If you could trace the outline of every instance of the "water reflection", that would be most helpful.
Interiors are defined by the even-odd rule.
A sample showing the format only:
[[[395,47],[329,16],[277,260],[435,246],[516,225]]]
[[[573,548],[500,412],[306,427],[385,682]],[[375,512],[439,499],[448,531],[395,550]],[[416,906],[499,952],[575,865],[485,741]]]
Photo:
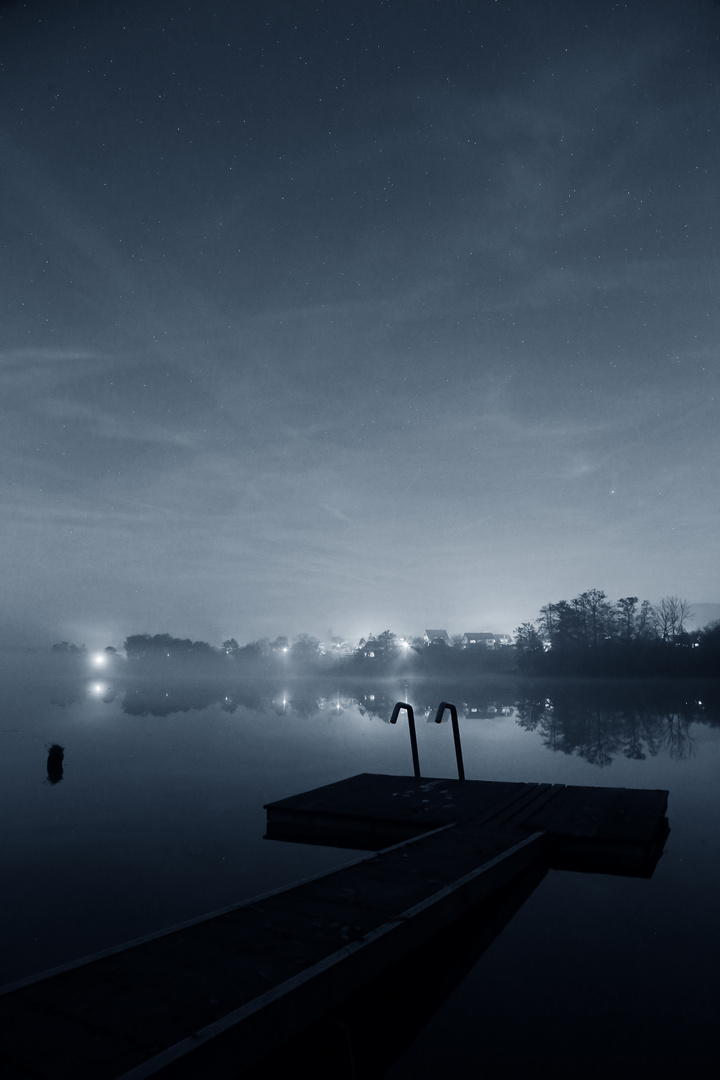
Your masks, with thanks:
[[[114,701],[117,694],[117,691],[114,685],[106,682],[92,682],[88,688],[88,693],[93,697],[98,698],[107,703]]]
[[[539,733],[547,749],[580,757],[598,767],[607,767],[618,756],[638,760],[664,752],[675,759],[686,759],[694,753],[694,740],[690,725],[697,723],[718,724],[720,713],[687,687],[674,684],[595,684],[590,688],[582,683],[528,685],[524,696],[517,702],[517,721],[526,731]]]
[[[639,760],[665,753],[678,760],[690,757],[696,749],[691,725],[699,723],[714,725],[720,722],[718,686],[672,682],[659,682],[508,680],[445,684],[386,680],[371,684],[346,681],[341,684],[308,679],[281,686],[257,682],[219,684],[212,682],[134,682],[121,686],[105,683],[92,683],[89,692],[106,703],[120,697],[123,713],[138,716],[167,716],[174,713],[200,711],[216,705],[231,715],[242,709],[301,719],[324,713],[338,717],[354,709],[360,716],[389,722],[396,700],[409,700],[417,716],[432,724],[439,701],[453,700],[464,722],[506,723],[512,719],[525,731],[539,735],[547,749],[581,758],[602,769],[618,757]]]

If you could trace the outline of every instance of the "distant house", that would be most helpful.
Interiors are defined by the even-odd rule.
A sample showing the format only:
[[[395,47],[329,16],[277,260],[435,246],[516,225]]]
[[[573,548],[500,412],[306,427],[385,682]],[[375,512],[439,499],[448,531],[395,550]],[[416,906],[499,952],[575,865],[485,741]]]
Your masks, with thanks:
[[[462,642],[463,647],[482,645],[483,646],[490,649],[495,649],[503,646],[512,645],[512,639],[509,635],[484,632],[468,632],[463,635]]]
[[[450,640],[447,631],[442,629],[426,629],[424,633],[425,641],[428,643],[441,642],[447,645],[450,645]]]
[[[482,645],[489,648],[494,648],[497,640],[497,635],[486,632],[470,632],[463,634],[462,643],[463,647],[478,645]]]

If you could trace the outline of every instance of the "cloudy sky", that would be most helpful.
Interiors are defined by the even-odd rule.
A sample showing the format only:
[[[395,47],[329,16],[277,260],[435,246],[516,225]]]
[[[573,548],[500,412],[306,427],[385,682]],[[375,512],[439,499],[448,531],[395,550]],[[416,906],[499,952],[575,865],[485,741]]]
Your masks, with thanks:
[[[709,0],[546,0],[267,0],[28,3],[0,10],[0,274],[0,507],[5,631],[119,646],[128,632],[167,632],[212,641],[298,633],[422,632],[425,627],[510,631],[545,604],[597,586],[611,597],[677,594],[695,602],[720,600],[718,537],[720,274],[720,5]]]

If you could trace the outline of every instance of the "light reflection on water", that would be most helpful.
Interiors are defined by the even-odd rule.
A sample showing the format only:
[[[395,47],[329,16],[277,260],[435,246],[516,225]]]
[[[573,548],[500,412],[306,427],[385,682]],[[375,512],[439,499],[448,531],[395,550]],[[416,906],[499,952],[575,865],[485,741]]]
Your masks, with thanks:
[[[693,753],[692,725],[720,723],[720,706],[715,688],[671,683],[642,682],[522,681],[484,682],[454,687],[459,715],[465,719],[501,721],[512,716],[525,731],[538,734],[546,748],[577,756],[598,767],[609,766],[618,755],[640,761],[664,751],[681,759]],[[219,684],[211,682],[89,682],[85,693],[108,704],[118,697],[123,714],[160,717],[218,707],[231,715],[245,709],[305,719],[322,714],[354,712],[362,717],[388,721],[395,701],[408,699],[418,717],[433,720],[439,697],[448,687],[417,680],[412,689],[406,680],[369,686],[346,685],[330,690],[326,684],[310,680],[280,689],[268,683]],[[54,699],[56,704],[71,705],[79,701],[78,689],[72,686]]]
[[[471,1074],[472,1047],[458,1033],[485,1015],[482,1038],[489,1075],[502,1075],[502,1043],[513,1039],[518,1015],[558,1069],[580,1051],[579,1036],[603,1039],[601,1056],[649,1054],[662,1045],[666,1062],[691,1062],[708,1048],[709,1006],[720,988],[710,957],[720,944],[714,912],[720,907],[720,713],[717,687],[645,683],[601,684],[492,681],[447,686],[426,683],[330,684],[132,684],[97,678],[88,683],[51,682],[30,671],[3,682],[0,718],[3,743],[0,854],[8,883],[0,899],[6,939],[0,982],[5,982],[349,861],[355,853],[264,841],[264,803],[361,772],[412,773],[407,723],[388,724],[394,701],[407,699],[415,708],[422,775],[455,776],[455,761],[449,724],[431,723],[440,699],[457,703],[467,777],[669,789],[671,837],[652,881],[551,873],[457,991],[451,1013],[439,1013],[430,1043],[397,1067],[397,1077],[432,1075],[433,1046],[451,1040],[433,1066]],[[46,761],[53,742],[64,747],[62,782],[47,784]],[[558,1016],[551,995],[562,1009],[563,1038],[558,1041]],[[676,1037],[660,1018],[673,1014]]]

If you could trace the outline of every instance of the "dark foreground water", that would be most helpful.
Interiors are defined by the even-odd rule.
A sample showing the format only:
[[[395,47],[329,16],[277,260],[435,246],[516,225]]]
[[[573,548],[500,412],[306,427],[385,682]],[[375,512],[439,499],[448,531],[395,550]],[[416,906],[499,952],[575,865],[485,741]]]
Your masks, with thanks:
[[[1,984],[350,861],[357,853],[264,841],[264,803],[364,771],[412,773],[407,724],[387,724],[394,700],[408,699],[417,707],[420,760],[424,776],[456,775],[450,726],[423,722],[442,697],[458,704],[467,778],[669,788],[670,838],[652,880],[550,872],[392,1069],[392,1080],[433,1076],[716,1076],[719,1047],[717,1014],[720,991],[720,720],[716,687],[674,684],[550,684],[504,682],[430,686],[420,683],[252,685],[140,685],[65,678],[29,657],[5,665],[0,704],[0,829],[2,949]],[[62,780],[47,771],[47,750],[53,742],[64,746]]]

